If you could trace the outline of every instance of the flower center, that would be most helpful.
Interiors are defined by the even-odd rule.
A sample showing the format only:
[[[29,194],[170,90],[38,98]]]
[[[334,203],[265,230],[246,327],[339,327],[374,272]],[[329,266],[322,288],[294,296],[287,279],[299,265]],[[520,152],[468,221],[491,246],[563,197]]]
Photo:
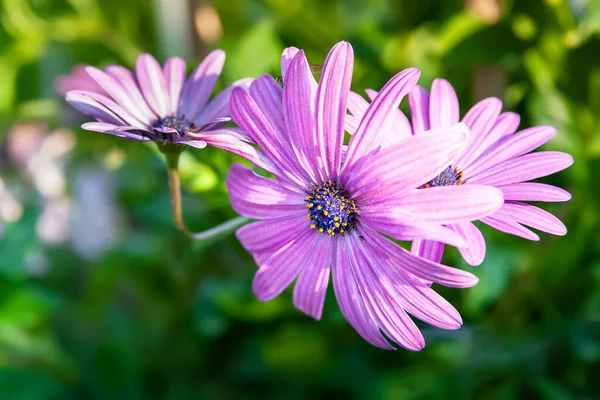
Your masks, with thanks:
[[[190,121],[186,118],[185,113],[178,117],[173,115],[158,119],[151,125],[155,128],[170,128],[175,129],[178,133],[180,137],[185,135],[189,129],[195,127],[195,121]],[[165,139],[169,139],[166,136]]]
[[[463,175],[462,171],[455,167],[449,166],[436,177],[420,187],[421,188],[426,188],[442,186],[462,185],[467,182],[462,179]]]
[[[338,234],[342,235],[346,232],[350,232],[354,229],[356,218],[359,213],[359,211],[354,202],[345,190],[343,186],[336,183],[328,182],[315,186],[305,199],[307,203],[308,212],[307,216],[311,221],[311,229],[317,229],[322,233],[326,233],[332,236]]]

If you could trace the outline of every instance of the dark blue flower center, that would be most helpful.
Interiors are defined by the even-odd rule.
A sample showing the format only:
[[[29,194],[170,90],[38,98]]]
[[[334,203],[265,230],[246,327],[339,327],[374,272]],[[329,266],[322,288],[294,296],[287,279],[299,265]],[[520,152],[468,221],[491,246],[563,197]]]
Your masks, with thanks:
[[[193,129],[195,126],[195,121],[190,121],[183,115],[178,117],[173,115],[156,120],[153,124],[153,128],[170,128],[175,129],[178,133],[180,137],[185,135],[189,129]]]
[[[463,176],[463,172],[450,166],[436,177],[420,187],[421,188],[428,188],[433,187],[444,186],[461,185],[465,183],[462,178]]]
[[[336,183],[327,182],[313,188],[306,198],[308,212],[307,217],[311,222],[311,229],[319,229],[319,232],[328,234],[332,236],[341,235],[354,229],[356,220],[359,210],[352,199],[345,190],[343,186]]]

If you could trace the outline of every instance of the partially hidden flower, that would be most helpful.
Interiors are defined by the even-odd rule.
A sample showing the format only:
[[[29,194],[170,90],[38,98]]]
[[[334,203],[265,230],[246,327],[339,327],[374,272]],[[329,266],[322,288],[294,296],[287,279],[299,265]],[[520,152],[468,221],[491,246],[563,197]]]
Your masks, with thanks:
[[[207,144],[235,152],[250,153],[254,151],[243,131],[236,128],[223,128],[230,122],[229,101],[233,87],[248,87],[252,79],[242,79],[233,83],[209,101],[224,64],[226,54],[219,49],[209,54],[186,80],[186,63],[179,57],[169,58],[162,67],[150,54],[141,54],[136,61],[135,74],[122,66],[112,65],[102,70],[89,66],[75,70],[75,76],[64,78],[59,82],[59,89],[76,88],[66,93],[66,100],[78,110],[96,118],[97,122],[89,122],[82,125],[83,129],[105,133],[137,141],[154,141],[165,148],[187,145],[203,149]]]
[[[475,285],[478,278],[467,272],[442,265],[412,254],[383,235],[399,240],[429,239],[461,246],[467,245],[460,235],[441,225],[464,222],[483,217],[497,210],[503,202],[501,192],[493,187],[477,185],[440,187],[424,191],[415,188],[439,175],[460,152],[468,140],[468,131],[463,123],[429,135],[415,136],[378,153],[386,128],[392,122],[389,117],[405,95],[415,86],[420,72],[415,69],[406,69],[391,79],[368,108],[358,130],[349,142],[345,159],[342,163],[346,106],[353,68],[353,49],[347,42],[340,42],[331,50],[325,62],[319,84],[315,81],[303,52],[293,48],[286,49],[282,58],[283,89],[268,74],[257,78],[247,90],[235,88],[231,100],[232,117],[261,148],[262,167],[277,179],[264,177],[239,164],[233,164],[226,181],[232,206],[240,215],[259,220],[239,229],[235,234],[260,267],[253,280],[253,291],[262,302],[276,297],[294,281],[293,300],[295,307],[316,319],[320,319],[331,272],[335,296],[344,316],[365,340],[381,348],[394,349],[381,333],[404,348],[417,351],[425,346],[423,336],[407,312],[432,325],[446,329],[457,329],[463,321],[456,309],[421,280],[428,280],[445,286],[463,288]]]
[[[496,98],[487,98],[474,105],[461,120],[470,128],[471,134],[467,144],[456,158],[435,178],[419,182],[418,186],[424,189],[460,185],[469,186],[473,184],[495,186],[503,192],[505,203],[493,214],[478,219],[497,230],[532,240],[539,240],[539,236],[525,226],[556,235],[564,235],[568,230],[559,219],[541,208],[525,203],[525,201],[552,202],[568,201],[572,196],[566,191],[554,186],[530,181],[565,169],[573,163],[572,155],[561,152],[551,151],[531,152],[551,139],[557,133],[553,126],[538,126],[516,132],[520,121],[519,115],[511,112],[501,112],[503,102]],[[458,98],[450,83],[442,79],[437,79],[433,82],[430,95],[424,88],[417,86],[409,95],[411,123],[399,108],[391,111],[394,122],[388,131],[385,145],[390,146],[399,141],[412,136],[430,135],[430,128],[444,135],[443,129],[453,126],[460,121]],[[480,265],[485,256],[486,246],[482,233],[471,221],[457,222],[446,226],[467,239],[468,247],[457,247],[465,261],[471,265]],[[356,93],[350,93],[348,105],[352,116],[347,116],[346,127],[351,132],[357,131],[360,119],[365,115],[369,103]],[[415,240],[412,247],[412,252],[438,262],[442,259],[444,244],[438,241]],[[368,95],[373,102],[378,92],[367,90]]]
[[[56,91],[62,95],[66,95],[69,91],[76,90],[91,91],[103,95],[107,95],[106,91],[86,72],[87,65],[81,64],[77,64],[72,69],[70,74],[58,77],[56,81]]]

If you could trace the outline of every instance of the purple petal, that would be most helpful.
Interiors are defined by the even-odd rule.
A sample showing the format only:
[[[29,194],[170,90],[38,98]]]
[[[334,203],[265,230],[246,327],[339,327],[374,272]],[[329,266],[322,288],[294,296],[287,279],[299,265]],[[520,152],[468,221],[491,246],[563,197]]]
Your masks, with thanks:
[[[186,78],[186,65],[184,60],[178,57],[171,57],[164,63],[163,72],[165,78],[168,91],[168,101],[167,114],[176,114],[179,102],[180,94]]]
[[[398,109],[392,113],[394,120],[392,124],[391,136],[389,138],[391,143],[394,143],[404,138],[412,136],[413,132],[412,127],[408,119],[400,109]],[[369,97],[372,102],[374,100],[378,93],[377,91],[370,89],[366,89],[365,91]]]
[[[502,208],[504,212],[508,214],[516,221],[521,224],[552,234],[562,236],[567,233],[567,229],[561,221],[553,215],[539,208],[528,204],[517,202],[506,202]]]
[[[429,119],[430,119],[429,112],[430,97],[426,90],[420,86],[416,86],[409,94],[409,102],[411,111],[413,131],[415,135],[420,134],[426,131],[430,130]]]
[[[59,76],[56,80],[56,91],[60,94],[64,96],[67,92],[75,90],[82,91],[91,91],[106,96],[107,94],[105,90],[95,82],[95,80],[91,78],[85,70],[88,65],[78,64],[72,68],[70,75]]]
[[[199,66],[194,71],[184,85],[181,92],[178,110],[178,114],[184,114],[194,120],[201,112],[213,92],[216,82],[220,75],[225,61],[225,53],[221,50],[215,50],[208,54]]]
[[[445,244],[437,241],[416,239],[412,243],[411,252],[416,255],[437,263],[440,263],[442,259],[445,246]]]
[[[320,320],[325,299],[329,278],[332,255],[332,246],[333,240],[327,237],[322,234],[315,247],[311,250],[311,254],[300,274],[295,284],[293,295],[293,302],[295,307],[315,319]]]
[[[353,168],[345,168],[349,164],[344,164],[341,180],[348,190],[356,198],[363,202],[386,199],[391,196],[395,198],[398,193],[419,187],[441,173],[456,157],[462,150],[468,138],[468,130],[464,124],[458,124],[454,127],[446,129],[441,133],[437,131],[428,131],[429,134],[415,135],[387,148],[373,156],[364,157],[358,161]]]
[[[528,201],[555,202],[563,202],[571,199],[571,194],[563,189],[550,185],[539,183],[528,182],[526,183],[518,183],[506,185],[498,187],[503,192],[505,200]]]
[[[492,215],[481,219],[482,222],[500,231],[524,238],[530,240],[535,241],[539,241],[539,236],[530,230],[519,224],[512,216],[509,210],[502,207],[501,209]]]
[[[97,83],[103,87],[110,96],[120,105],[142,123],[147,125],[151,124],[152,116],[143,106],[138,107],[138,103],[134,100],[135,96],[133,96],[115,79],[106,73],[94,67],[87,67],[86,71]]]
[[[502,102],[496,98],[487,98],[474,105],[466,114],[462,121],[470,128],[471,134],[465,153],[457,161],[457,165],[468,165],[474,160],[475,156],[485,150],[484,146],[486,137],[492,128],[496,123],[502,108]]]
[[[224,117],[228,117],[230,114],[230,109],[229,105],[232,91],[236,87],[241,87],[247,90],[254,79],[248,78],[244,78],[234,82],[222,91],[216,96],[201,110],[199,114],[193,117],[193,120],[199,125],[205,124],[208,122]]]
[[[350,261],[352,270],[362,295],[371,313],[375,318],[381,330],[392,340],[407,350],[417,351],[423,348],[425,344],[422,334],[404,310],[386,291],[372,269],[372,265],[379,261],[368,258],[359,238],[355,235],[345,236],[346,245],[348,251],[347,255]]]
[[[474,183],[499,186],[528,181],[552,174],[567,168],[573,164],[573,157],[567,153],[546,151],[527,154],[507,161],[470,178],[469,182]]]
[[[556,128],[549,126],[540,126],[521,131],[512,135],[506,136],[501,139],[474,162],[471,165],[468,169],[463,170],[464,176],[468,177],[485,171],[510,159],[516,158],[533,150],[550,140],[556,133]]]
[[[116,80],[126,91],[129,97],[131,97],[137,108],[146,116],[145,118],[151,122],[157,119],[158,117],[149,107],[140,90],[134,75],[131,71],[121,66],[115,65],[106,67],[106,73]]]
[[[348,109],[352,114],[354,116],[360,118],[365,114],[367,109],[370,103],[357,93],[351,91],[348,93],[347,104]]]
[[[381,334],[378,326],[372,314],[367,307],[361,291],[354,276],[350,262],[347,255],[348,251],[345,240],[336,240],[334,243],[334,248],[333,252],[335,255],[332,260],[332,275],[334,292],[342,313],[351,326],[367,341],[373,345],[383,349],[394,350],[394,349]]]
[[[134,126],[143,129],[147,128],[144,124],[116,103],[106,97],[93,92],[75,91],[67,92],[66,101],[82,113],[93,116],[99,121],[119,125]]]
[[[419,77],[420,73],[418,69],[413,68],[402,71],[392,78],[382,89],[367,110],[356,132],[351,138],[348,145],[348,151],[342,172],[342,176],[350,171],[352,166],[362,157],[376,150],[382,143],[385,138],[385,133],[388,132],[393,120],[390,116],[399,105],[403,97],[413,89]]]
[[[240,156],[248,160],[263,169],[272,173],[276,173],[277,169],[272,163],[270,159],[263,154],[262,152],[251,145],[237,138],[227,129],[220,130],[215,130],[204,133],[198,133],[193,136],[195,140],[202,140],[214,147],[219,148]]]
[[[285,49],[284,50],[281,57],[280,63],[281,67],[282,79],[285,79],[290,64],[293,59],[300,50],[297,48],[292,46]]]
[[[285,179],[295,184],[300,188],[304,188],[306,180],[297,174],[297,169],[287,161],[284,155],[285,151],[275,138],[275,133],[263,114],[249,94],[243,88],[235,88],[232,93],[230,106],[235,122],[251,136],[254,142],[260,146],[267,156],[273,163],[277,170],[272,172],[281,179]]]
[[[165,117],[168,113],[168,94],[167,85],[160,65],[155,58],[148,54],[143,54],[138,57],[136,64],[136,75],[138,83],[146,101],[159,117]]]
[[[130,126],[115,125],[113,124],[101,122],[89,122],[83,124],[82,128],[86,130],[104,133],[133,140],[142,142],[151,140],[148,136],[147,132],[143,131],[136,127]]]
[[[299,163],[291,146],[289,140],[289,136],[286,130],[282,101],[282,89],[270,75],[263,75],[254,80],[248,91],[258,107],[273,130],[274,134],[269,140],[277,144],[281,156],[287,166],[295,171],[295,175],[303,177],[306,181],[312,178]]]
[[[478,278],[469,272],[439,264],[413,254],[404,249],[393,242],[377,234],[370,234],[370,244],[377,247],[381,253],[394,259],[394,263],[399,268],[419,278],[430,281],[449,287],[462,288],[471,287],[478,283]]]
[[[460,118],[460,113],[458,99],[452,85],[447,81],[443,79],[435,79],[432,84],[430,98],[429,118],[430,124],[430,129],[445,128],[452,126],[459,122]]]
[[[314,107],[314,99],[317,87],[303,51],[299,51],[288,67],[283,93],[283,111],[285,119],[287,137],[299,163],[305,172],[309,175],[312,182],[317,182],[318,173],[322,166],[318,164],[320,160],[315,157],[316,150],[313,138],[314,123],[313,119]]]
[[[351,134],[354,134],[358,128],[360,121],[358,118],[348,114],[345,119],[345,124],[344,126],[345,130]]]
[[[424,189],[414,189],[403,194],[392,204],[416,215],[421,219],[430,223],[447,224],[469,221],[473,221],[492,214],[500,208],[504,202],[502,192],[494,187],[482,185],[470,185],[441,186]]]
[[[400,208],[392,208],[386,205],[381,206],[371,206],[361,208],[360,221],[367,226],[377,231],[401,241],[407,241],[421,239],[433,240],[445,243],[451,245],[464,247],[468,245],[465,239],[448,228],[441,225],[419,220],[415,215]]]
[[[463,171],[471,169],[471,165],[477,163],[479,158],[483,154],[500,139],[506,136],[513,134],[517,129],[520,121],[520,117],[518,114],[510,112],[501,113],[495,124],[490,130],[482,139],[477,148],[473,150],[471,158],[473,160],[471,164],[460,164],[460,166]]]
[[[242,227],[236,231],[236,236],[248,252],[253,253],[260,253],[273,254],[284,245],[289,242],[297,236],[299,231],[310,231],[310,226],[305,215],[297,215],[295,216],[287,216],[273,219],[269,219],[251,223]]]
[[[331,49],[324,64],[316,96],[316,106],[315,121],[317,158],[323,160],[321,175],[322,181],[337,179],[340,166],[341,147],[344,139],[344,123],[347,107],[347,98],[352,78],[353,64],[354,57],[351,45],[346,42],[340,42]]]
[[[472,266],[478,266],[483,262],[486,252],[486,245],[482,234],[476,226],[470,222],[464,222],[450,225],[451,228],[466,239],[468,243],[468,247],[458,247],[459,251],[467,263]]]
[[[209,144],[205,141],[201,140],[179,139],[181,140],[176,140],[175,143],[188,145],[189,146],[198,149],[204,149]]]
[[[235,211],[244,216],[251,218],[261,219],[275,218],[287,215],[302,214],[306,214],[305,202],[303,194],[292,192],[287,190],[280,185],[276,180],[259,176],[250,169],[240,164],[234,163],[227,175],[226,182],[231,204]]]
[[[267,301],[272,299],[277,296],[287,288],[300,272],[302,268],[311,257],[314,248],[321,237],[320,233],[310,230],[302,231],[291,241],[285,244],[269,257],[260,263],[260,267],[253,280],[252,285],[253,290],[258,299],[262,301]]]

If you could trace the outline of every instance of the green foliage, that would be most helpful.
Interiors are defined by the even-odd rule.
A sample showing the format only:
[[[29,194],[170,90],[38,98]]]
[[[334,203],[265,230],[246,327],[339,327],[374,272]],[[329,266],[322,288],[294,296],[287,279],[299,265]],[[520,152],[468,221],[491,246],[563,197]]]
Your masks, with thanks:
[[[501,0],[497,21],[466,9],[462,1],[250,0],[213,1],[224,33],[215,44],[201,43],[193,32],[193,15],[182,15],[187,24],[160,25],[159,20],[180,1],[52,0],[2,0],[0,7],[0,189],[16,198],[22,209],[10,218],[0,217],[0,399],[101,398],[294,398],[338,396],[349,398],[540,398],[545,400],[599,397],[600,351],[600,194],[594,180],[600,168],[600,5],[597,1],[535,0]],[[421,84],[427,87],[435,77],[447,77],[457,89],[463,113],[484,95],[502,96],[506,109],[522,114],[521,128],[547,123],[559,127],[557,136],[545,149],[568,151],[576,157],[573,167],[543,181],[569,189],[574,199],[566,204],[542,205],[565,222],[570,232],[565,238],[541,234],[541,242],[530,242],[484,228],[489,250],[485,263],[473,271],[481,278],[478,287],[462,290],[438,288],[463,314],[464,326],[456,332],[421,325],[428,345],[421,353],[385,352],[366,344],[342,318],[330,288],[321,322],[313,321],[293,308],[289,290],[272,302],[262,303],[251,294],[251,278],[257,266],[233,236],[208,243],[191,243],[174,228],[163,160],[153,145],[143,145],[78,129],[82,119],[55,92],[55,79],[79,62],[100,66],[116,63],[132,67],[139,52],[151,52],[162,61],[179,48],[191,67],[212,47],[227,51],[227,63],[219,87],[245,76],[279,72],[279,55],[284,46],[303,47],[311,63],[321,64],[329,48],[342,38],[351,42],[357,55],[353,89],[378,88],[403,67],[416,66],[422,70]],[[228,203],[224,179],[230,164],[241,159],[214,149],[183,152],[181,161],[185,220],[193,231],[204,230],[236,216]],[[42,221],[49,206],[65,206],[71,215],[59,214],[53,226],[63,226],[71,235],[44,234]],[[51,194],[41,182],[51,178],[48,165],[57,167],[67,187]],[[24,161],[13,154],[16,137],[25,137],[31,153]],[[165,32],[189,25],[187,41],[169,43]],[[448,251],[444,262],[468,269],[455,251]]]

